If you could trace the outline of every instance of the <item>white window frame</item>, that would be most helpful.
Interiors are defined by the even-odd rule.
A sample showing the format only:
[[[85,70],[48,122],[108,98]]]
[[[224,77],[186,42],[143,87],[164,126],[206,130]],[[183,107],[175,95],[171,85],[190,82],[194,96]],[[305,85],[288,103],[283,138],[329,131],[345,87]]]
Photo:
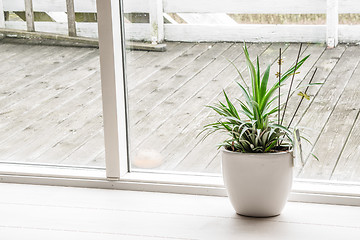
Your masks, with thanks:
[[[11,163],[0,163],[0,182],[65,186],[101,188],[176,193],[217,196],[227,196],[221,176],[217,175],[199,175],[170,172],[166,173],[136,172],[131,172],[129,162],[127,111],[125,75],[125,60],[121,6],[121,0],[97,0],[100,56],[104,126],[106,169],[83,168],[42,165],[26,165]],[[296,179],[290,197],[290,201],[351,205],[360,207],[360,183],[350,183],[344,184],[336,182],[320,181],[309,181]]]
[[[124,42],[122,41],[123,29],[121,11],[120,7],[122,2],[121,0],[97,0],[98,33],[99,37],[100,62],[102,94],[104,127],[105,149],[106,173],[108,179],[113,179],[118,180],[122,176],[129,172],[128,155],[128,145],[127,112],[125,76],[125,64]]]

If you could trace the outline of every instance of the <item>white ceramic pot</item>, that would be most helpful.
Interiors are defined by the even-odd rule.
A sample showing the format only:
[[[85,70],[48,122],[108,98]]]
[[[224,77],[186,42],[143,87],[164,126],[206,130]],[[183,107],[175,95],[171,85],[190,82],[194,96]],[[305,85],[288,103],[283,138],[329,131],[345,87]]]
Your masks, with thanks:
[[[222,148],[222,169],[224,181],[230,201],[236,212],[241,215],[257,217],[266,217],[275,216],[280,214],[287,201],[288,196],[291,189],[293,177],[293,152],[265,153],[241,153],[229,151]]]

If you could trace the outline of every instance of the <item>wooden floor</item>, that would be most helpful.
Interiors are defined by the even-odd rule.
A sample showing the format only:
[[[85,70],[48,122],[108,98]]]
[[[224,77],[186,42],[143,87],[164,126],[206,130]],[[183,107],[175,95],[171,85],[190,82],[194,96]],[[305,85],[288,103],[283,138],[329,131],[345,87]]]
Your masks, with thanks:
[[[0,161],[96,166],[105,166],[102,124],[102,116],[98,50],[94,49],[47,46],[16,45],[8,43],[0,43],[0,55],[2,59],[0,70],[0,137]],[[224,43],[167,43],[167,52],[157,52],[133,51],[127,53],[128,84],[131,154],[135,168],[148,167],[166,171],[187,171],[211,173],[220,173],[220,157],[216,145],[222,137],[214,136],[202,142],[196,137],[203,125],[214,119],[213,114],[204,106],[222,99],[221,92],[223,88],[232,97],[238,97],[240,94],[234,82],[238,75],[228,60],[234,61],[246,78],[244,57],[241,50],[242,44]],[[296,85],[306,84],[315,69],[318,68],[314,81],[325,83],[309,90],[311,100],[303,102],[294,122],[300,127],[304,127],[303,131],[312,142],[313,146],[303,142],[304,152],[307,160],[304,168],[297,162],[296,175],[301,178],[348,181],[360,181],[360,88],[359,46],[341,45],[334,49],[326,50],[324,45],[306,43],[303,47],[303,55],[312,54],[295,77]],[[259,54],[262,70],[269,64],[276,64],[279,48],[283,50],[284,69],[295,63],[299,44],[274,43],[275,44],[249,44],[249,52],[253,59]],[[289,101],[286,120],[294,112],[300,97],[295,94]],[[309,154],[312,150],[320,160],[318,162]],[[274,82],[276,70],[271,73]]]
[[[270,240],[274,239],[279,240],[317,240],[360,239],[360,207],[355,207],[334,205],[288,202],[282,214],[272,218],[252,218],[239,216],[235,213],[227,197],[215,197],[174,194],[96,189],[86,189],[66,187],[36,186],[21,184],[2,184],[0,186],[1,199],[0,204],[0,233],[1,239],[8,240],[61,240],[68,239],[105,240],[188,239],[214,240],[223,239]]]

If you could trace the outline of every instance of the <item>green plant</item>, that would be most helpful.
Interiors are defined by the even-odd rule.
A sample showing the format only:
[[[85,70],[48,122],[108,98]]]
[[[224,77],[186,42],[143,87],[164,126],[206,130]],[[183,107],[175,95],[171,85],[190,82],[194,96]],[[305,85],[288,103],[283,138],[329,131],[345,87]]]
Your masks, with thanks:
[[[248,50],[245,43],[243,48],[245,59],[251,80],[251,86],[249,87],[240,72],[232,62],[240,77],[241,83],[237,82],[241,92],[242,98],[236,100],[240,107],[236,108],[232,101],[229,98],[225,91],[223,91],[225,102],[220,102],[212,106],[207,106],[216,112],[221,117],[218,121],[205,125],[201,133],[205,133],[203,139],[212,134],[218,131],[228,133],[228,139],[218,145],[223,146],[228,150],[239,152],[256,153],[272,152],[288,150],[292,148],[299,136],[293,137],[299,133],[289,125],[284,127],[283,122],[288,100],[291,93],[298,89],[292,90],[291,87],[296,72],[308,58],[309,55],[298,61],[301,51],[301,45],[300,47],[298,57],[294,66],[291,67],[281,76],[281,49],[278,63],[280,66],[277,75],[278,79],[270,88],[268,86],[270,75],[270,64],[266,69],[262,77],[260,70],[259,58],[256,59],[256,66],[251,62]],[[292,75],[292,80],[285,104],[280,105],[280,88],[283,84]],[[283,116],[280,121],[280,110],[283,109]],[[302,93],[302,98],[307,97],[306,92]],[[307,86],[312,85],[311,80]]]

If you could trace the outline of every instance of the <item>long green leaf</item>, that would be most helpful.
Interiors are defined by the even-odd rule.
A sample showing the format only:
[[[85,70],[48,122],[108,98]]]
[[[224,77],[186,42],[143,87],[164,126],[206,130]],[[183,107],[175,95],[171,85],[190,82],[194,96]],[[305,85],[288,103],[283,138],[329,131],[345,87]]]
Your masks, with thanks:
[[[257,77],[256,73],[255,68],[250,59],[250,57],[246,45],[243,46],[246,61],[247,67],[248,65],[249,74],[252,80],[251,82],[252,84],[252,89],[253,93],[252,93],[255,98],[256,94],[256,89],[255,80]]]
[[[249,90],[249,87],[243,77],[240,71],[236,66],[231,60],[228,60],[234,67],[235,68],[243,83],[246,87],[247,90]]]
[[[246,90],[240,83],[236,82],[240,88],[243,96],[244,96],[247,104],[248,104],[249,108],[252,108],[252,100],[249,94]]]
[[[265,95],[267,90],[267,86],[269,78],[270,72],[270,66],[269,64],[266,70],[262,79],[260,92],[261,100]]]

